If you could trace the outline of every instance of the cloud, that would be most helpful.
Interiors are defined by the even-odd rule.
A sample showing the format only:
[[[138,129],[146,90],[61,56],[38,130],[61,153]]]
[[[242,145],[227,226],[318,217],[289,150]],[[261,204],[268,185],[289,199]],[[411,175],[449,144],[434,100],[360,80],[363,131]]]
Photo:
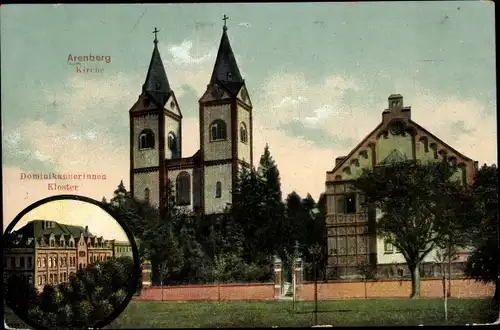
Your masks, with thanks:
[[[68,129],[68,133],[74,135],[85,135],[95,127],[98,122],[101,126],[103,123],[107,130],[113,130],[114,133],[123,131],[119,127],[128,127],[128,116],[124,115],[136,100],[138,95],[143,78],[142,76],[129,76],[123,73],[119,73],[115,75],[109,75],[98,77],[93,77],[82,75],[75,75],[62,85],[55,87],[46,87],[41,91],[42,97],[42,102],[48,102],[52,104],[55,96],[57,99],[54,110],[57,114],[56,118],[60,125]],[[57,138],[66,138],[68,134]],[[131,93],[123,91],[137,91]]]
[[[188,86],[195,90],[198,98],[204,93],[212,72],[217,50],[212,44],[206,44],[202,42],[194,42],[190,40],[185,40],[178,44],[168,45],[160,47],[160,51],[171,86],[178,98],[182,96],[185,89],[182,87]]]
[[[304,96],[299,96],[295,98],[289,97],[291,96],[286,96],[277,104],[272,107],[275,109],[282,108],[288,106],[297,106],[301,104],[302,103],[307,102],[307,98],[303,97]]]
[[[205,62],[213,57],[215,53],[211,51],[198,57],[197,57],[192,54],[193,42],[189,40],[185,40],[179,45],[171,45],[169,48],[169,52],[171,55],[173,63],[178,64],[197,64]]]

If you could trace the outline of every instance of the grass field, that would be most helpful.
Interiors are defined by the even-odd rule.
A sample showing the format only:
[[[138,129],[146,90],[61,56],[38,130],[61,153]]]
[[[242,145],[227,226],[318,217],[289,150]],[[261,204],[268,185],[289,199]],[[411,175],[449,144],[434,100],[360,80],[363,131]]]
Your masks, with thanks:
[[[133,301],[119,318],[108,327],[113,329],[136,328],[189,328],[212,327],[269,327],[273,326],[286,327],[312,326],[314,322],[314,302],[298,302],[294,312],[291,302],[286,301],[252,302],[178,302],[150,302]],[[491,300],[455,299],[449,300],[448,323],[444,321],[443,301],[436,299],[423,299],[417,300],[399,299],[397,300],[360,300],[338,301],[318,301],[318,323],[337,326],[388,325],[442,325],[447,324],[452,325],[493,322],[499,313],[492,310]],[[7,325],[21,327],[22,323],[15,319],[11,313],[7,313]]]
[[[269,327],[273,326],[286,327],[312,326],[314,322],[314,302],[298,302],[296,311],[292,311],[292,302],[270,301],[268,302],[227,302],[223,303],[205,302],[170,303],[154,302],[132,302],[121,316],[110,325],[113,329],[142,327],[149,328],[250,327]],[[491,309],[492,305],[489,300],[450,300],[448,312],[449,322],[444,322],[443,301],[431,299],[411,300],[361,300],[339,301],[318,301],[318,323],[337,326],[374,325],[423,325],[480,323],[493,322],[499,314]]]

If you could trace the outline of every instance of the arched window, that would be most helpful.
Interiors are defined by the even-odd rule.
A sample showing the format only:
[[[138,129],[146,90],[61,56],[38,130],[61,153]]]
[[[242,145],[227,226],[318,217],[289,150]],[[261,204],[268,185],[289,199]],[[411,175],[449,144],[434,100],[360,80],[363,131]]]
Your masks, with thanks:
[[[173,132],[169,132],[168,135],[168,146],[169,150],[174,151],[178,150],[177,149],[177,140],[176,136]]]
[[[248,133],[247,129],[246,124],[242,122],[240,125],[240,141],[245,144],[248,143]]]
[[[47,282],[47,276],[45,275],[43,275],[43,282],[42,280],[43,283],[41,284],[46,284]]]
[[[41,266],[41,258],[37,258],[37,267],[40,268]]]
[[[149,188],[145,188],[144,193],[144,199],[148,204],[150,200],[150,192]]]
[[[187,172],[183,171],[178,174],[176,181],[176,204],[181,206],[184,205],[190,205],[191,199],[191,183],[190,174]]]
[[[155,143],[154,134],[152,130],[150,129],[144,129],[139,135],[139,149],[149,149],[154,148]]]
[[[46,267],[46,258],[42,258],[42,267]]]
[[[224,121],[220,120],[215,120],[210,126],[210,141],[212,141],[225,140],[227,137],[226,124]]]
[[[220,181],[219,180],[216,184],[216,198],[221,198],[222,192],[222,185]]]
[[[53,247],[55,246],[55,242],[54,239],[50,239],[50,246]]]

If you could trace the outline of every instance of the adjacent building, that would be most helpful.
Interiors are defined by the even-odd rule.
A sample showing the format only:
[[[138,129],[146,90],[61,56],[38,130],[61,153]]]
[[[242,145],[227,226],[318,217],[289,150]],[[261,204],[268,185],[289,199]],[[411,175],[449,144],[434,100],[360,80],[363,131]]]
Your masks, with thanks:
[[[130,190],[134,198],[148,202],[162,210],[166,209],[168,195],[174,194],[176,204],[200,215],[215,215],[223,213],[232,200],[239,169],[243,166],[249,167],[253,160],[253,142],[252,105],[247,88],[236,61],[229,39],[225,23],[211,77],[207,77],[207,87],[199,102],[199,130],[200,148],[192,155],[185,155],[183,150],[182,131],[182,111],[175,94],[170,85],[158,47],[158,41],[155,36],[152,55],[141,94],[129,111],[130,125]]]
[[[33,220],[15,232],[19,238],[16,242],[10,242],[4,249],[3,253],[4,259],[4,274],[17,274],[41,291],[46,284],[56,285],[68,280],[70,274],[74,273],[90,264],[116,257],[125,256],[132,257],[131,246],[128,242],[118,242],[114,240],[107,240],[102,237],[98,237],[92,234],[87,227],[67,225],[53,221],[41,220]]]
[[[347,156],[337,157],[333,170],[326,172],[326,222],[328,237],[327,249],[329,270],[344,278],[358,276],[361,264],[376,264],[380,275],[389,277],[405,275],[408,271],[402,254],[397,251],[395,247],[379,239],[376,234],[376,223],[381,214],[375,210],[369,210],[363,207],[363,196],[353,188],[352,183],[362,172],[363,168],[371,168],[388,163],[411,159],[425,161],[446,161],[456,166],[457,170],[454,177],[464,184],[471,184],[477,169],[477,162],[465,156],[411,119],[411,107],[403,105],[403,97],[399,95],[390,95],[388,101],[388,108],[382,112],[382,120]],[[421,271],[425,274],[433,275],[438,272],[434,261],[435,253],[430,253],[424,261]],[[460,251],[454,266],[455,271],[459,271],[467,259],[467,251]]]
[[[126,241],[120,241],[114,240],[112,241],[113,249],[113,258],[127,257],[132,258],[133,258],[133,254],[132,247],[130,243]]]

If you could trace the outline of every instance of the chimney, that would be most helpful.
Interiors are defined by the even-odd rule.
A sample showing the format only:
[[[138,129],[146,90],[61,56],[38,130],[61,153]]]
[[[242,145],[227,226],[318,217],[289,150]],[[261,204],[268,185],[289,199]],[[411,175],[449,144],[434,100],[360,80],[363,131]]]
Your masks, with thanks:
[[[85,226],[85,234],[88,234],[88,226]]]
[[[388,108],[383,111],[382,120],[385,121],[396,117],[410,119],[411,115],[411,107],[404,107],[403,100],[403,96],[399,94],[391,94],[388,99]]]

